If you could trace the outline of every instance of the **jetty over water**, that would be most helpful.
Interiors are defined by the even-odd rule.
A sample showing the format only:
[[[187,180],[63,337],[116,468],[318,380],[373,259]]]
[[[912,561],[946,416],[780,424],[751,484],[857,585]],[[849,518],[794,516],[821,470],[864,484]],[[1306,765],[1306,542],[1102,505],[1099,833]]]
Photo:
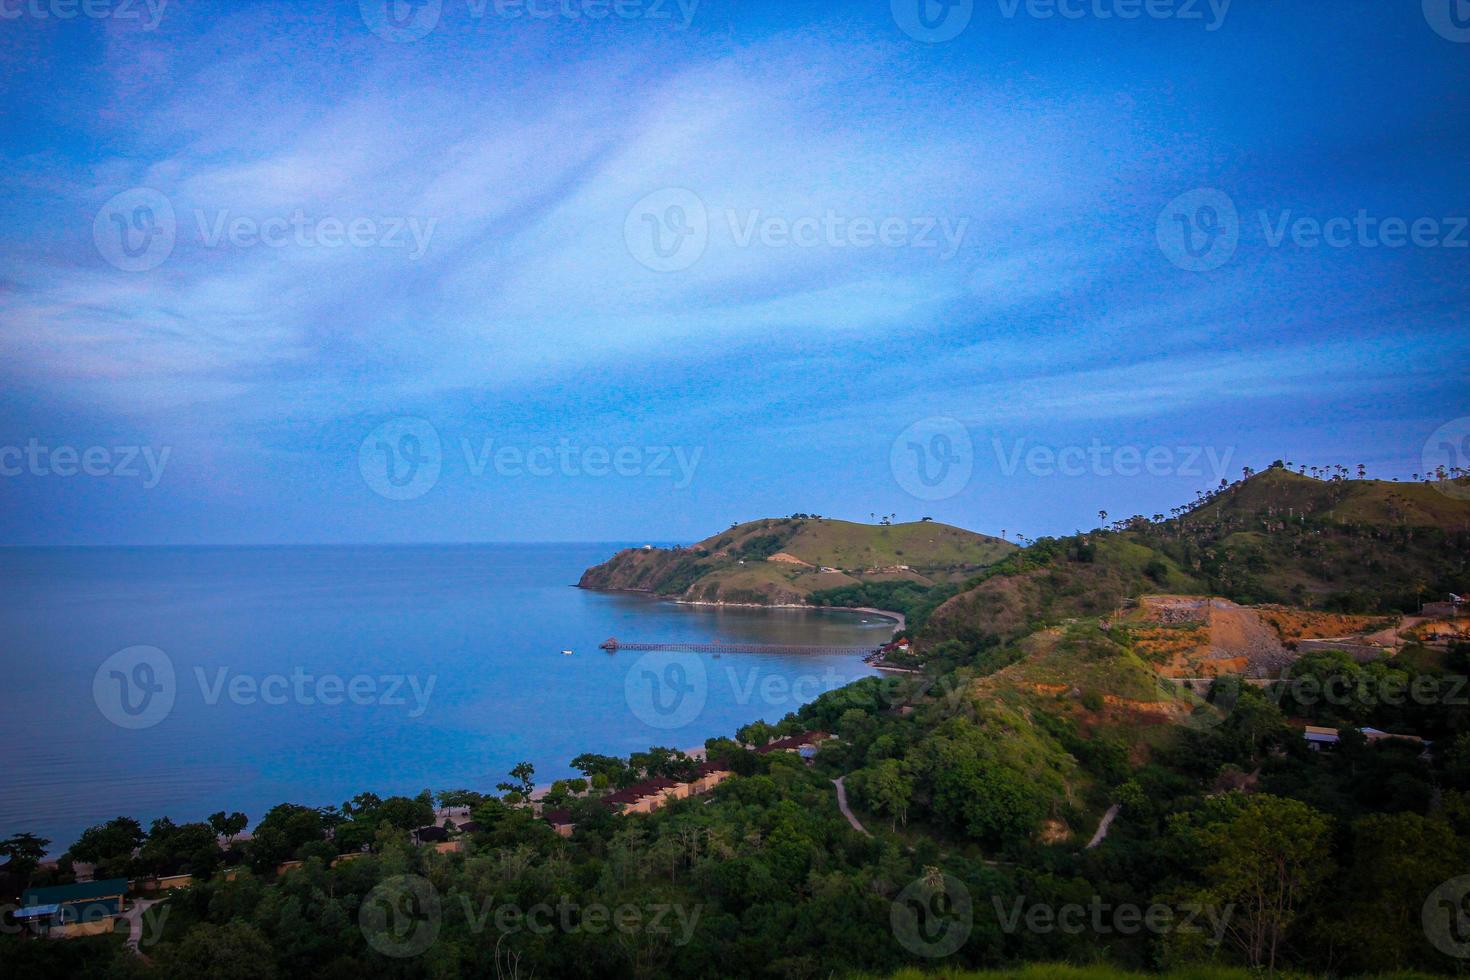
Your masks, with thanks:
[[[875,648],[870,646],[839,646],[749,643],[654,643],[621,641],[614,637],[599,645],[601,649],[611,652],[622,650],[635,651],[679,651],[701,653],[730,653],[737,652],[754,653],[864,655],[872,654]]]

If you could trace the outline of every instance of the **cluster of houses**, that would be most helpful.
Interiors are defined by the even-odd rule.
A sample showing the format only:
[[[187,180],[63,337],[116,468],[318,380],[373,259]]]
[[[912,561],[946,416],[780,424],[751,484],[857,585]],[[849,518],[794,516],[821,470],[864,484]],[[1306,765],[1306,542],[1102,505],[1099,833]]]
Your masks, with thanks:
[[[469,808],[458,808],[464,811],[457,823],[453,814],[439,813],[439,820],[436,824],[418,828],[411,832],[411,837],[414,843],[432,848],[439,853],[455,853],[463,850],[463,836],[481,831],[481,826],[478,822],[467,819]]]
[[[125,915],[129,893],[165,891],[192,885],[191,875],[133,881],[123,878],[87,881],[25,890],[12,916],[17,924],[33,935],[66,938],[103,934],[113,931],[115,920]],[[734,774],[726,761],[704,761],[689,779],[651,778],[603,796],[599,802],[620,814],[649,813],[674,800],[707,793]],[[467,807],[437,812],[435,824],[415,829],[410,836],[415,843],[446,853],[462,850],[464,836],[482,829],[470,818]],[[819,744],[832,736],[820,731],[812,731],[777,739],[755,749],[755,753],[795,752],[810,762]],[[575,827],[569,811],[552,809],[540,814],[559,834],[570,837]],[[281,863],[275,870],[281,875],[303,864],[298,859]],[[332,866],[364,856],[366,852],[342,854],[333,860]],[[229,868],[220,874],[233,879],[235,872]]]
[[[601,797],[599,802],[619,814],[650,813],[671,801],[707,793],[733,774],[727,761],[705,761],[687,781],[660,777],[644,780]],[[809,731],[804,733],[774,740],[754,750],[761,755],[777,752],[796,752],[809,761],[814,755],[819,744],[831,737],[825,732]],[[542,816],[561,836],[570,836],[576,828],[570,812],[564,809],[543,810]]]
[[[899,637],[889,643],[885,644],[872,653],[864,657],[864,661],[877,669],[898,673],[919,673],[912,668],[895,666],[888,661],[889,656],[902,657],[908,655],[911,649],[909,640],[905,637]]]

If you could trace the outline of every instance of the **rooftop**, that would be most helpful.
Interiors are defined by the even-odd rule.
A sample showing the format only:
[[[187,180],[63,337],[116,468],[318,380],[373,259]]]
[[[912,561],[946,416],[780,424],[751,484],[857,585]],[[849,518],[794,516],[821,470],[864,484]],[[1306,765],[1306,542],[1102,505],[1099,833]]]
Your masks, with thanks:
[[[60,904],[87,901],[128,894],[128,879],[117,878],[30,889],[26,890],[22,896],[22,906]]]
[[[777,751],[783,751],[798,750],[806,746],[813,746],[830,737],[827,733],[819,731],[810,731],[797,735],[789,736],[774,740],[756,749],[757,754],[766,754]]]

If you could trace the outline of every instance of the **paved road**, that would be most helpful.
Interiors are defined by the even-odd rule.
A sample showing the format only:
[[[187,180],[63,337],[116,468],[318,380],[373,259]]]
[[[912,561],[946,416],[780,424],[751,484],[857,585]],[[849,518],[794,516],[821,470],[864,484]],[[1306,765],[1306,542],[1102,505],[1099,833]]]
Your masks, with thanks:
[[[866,836],[872,836],[858,820],[849,808],[847,797],[843,781],[846,777],[840,777],[832,781],[836,789],[838,807],[840,811],[854,829]]]
[[[1085,849],[1092,849],[1099,845],[1106,837],[1112,823],[1120,811],[1121,803],[1114,803],[1104,814],[1097,829],[1090,842],[1086,845]]]

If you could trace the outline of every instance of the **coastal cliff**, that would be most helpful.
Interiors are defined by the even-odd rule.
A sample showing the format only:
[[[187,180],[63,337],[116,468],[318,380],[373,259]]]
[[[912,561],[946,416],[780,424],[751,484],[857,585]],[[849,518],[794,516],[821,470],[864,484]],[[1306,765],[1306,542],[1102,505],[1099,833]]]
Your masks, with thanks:
[[[583,573],[578,585],[583,588],[643,592],[690,602],[772,605],[829,604],[812,601],[822,593],[873,584],[910,582],[919,587],[961,581],[1015,550],[1015,546],[997,538],[930,521],[869,525],[796,514],[788,518],[758,520],[739,525],[687,547],[626,549]]]

